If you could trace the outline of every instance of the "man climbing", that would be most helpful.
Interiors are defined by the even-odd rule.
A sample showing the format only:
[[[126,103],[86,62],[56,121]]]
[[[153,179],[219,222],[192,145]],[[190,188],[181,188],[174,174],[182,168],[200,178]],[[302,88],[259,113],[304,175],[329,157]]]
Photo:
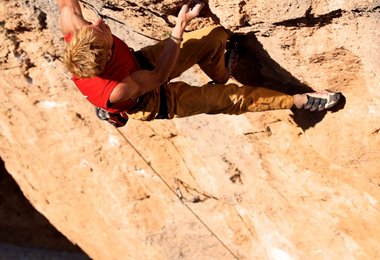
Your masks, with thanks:
[[[188,33],[184,33],[186,25],[194,18],[198,16],[205,3],[201,0],[194,0],[190,3],[183,5],[176,19],[175,26],[168,38],[154,45],[142,48],[139,52],[134,52],[122,41],[111,33],[110,29],[101,18],[92,24],[84,18],[78,0],[58,0],[60,11],[60,19],[61,27],[67,45],[64,56],[64,64],[73,75],[73,81],[88,101],[97,107],[98,116],[117,126],[123,126],[128,116],[135,119],[148,120],[189,116],[203,113],[212,114],[222,113],[231,114],[279,109],[288,109],[294,106],[299,109],[307,109],[311,111],[319,111],[330,108],[337,104],[340,98],[340,93],[327,91],[303,94],[297,94],[292,96],[264,88],[245,85],[225,84],[230,77],[236,60],[236,55],[230,55],[226,63],[225,59],[226,45],[230,35],[223,27],[219,26],[208,27]],[[202,86],[193,86],[181,81],[170,81],[180,75],[195,64],[199,65],[202,70],[211,78],[211,82]]]

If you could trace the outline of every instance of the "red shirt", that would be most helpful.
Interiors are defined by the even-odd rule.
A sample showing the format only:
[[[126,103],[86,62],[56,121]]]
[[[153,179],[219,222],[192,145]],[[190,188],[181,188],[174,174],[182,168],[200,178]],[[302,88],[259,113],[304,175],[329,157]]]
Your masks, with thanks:
[[[127,45],[120,39],[113,35],[113,53],[105,68],[101,74],[92,78],[78,78],[74,75],[72,78],[75,84],[80,91],[87,99],[90,102],[94,105],[113,113],[126,111],[137,103],[135,99],[131,99],[115,104],[110,104],[109,99],[111,93],[116,86],[126,77],[139,68],[139,66],[132,52]],[[64,36],[66,42],[71,41],[71,33]]]

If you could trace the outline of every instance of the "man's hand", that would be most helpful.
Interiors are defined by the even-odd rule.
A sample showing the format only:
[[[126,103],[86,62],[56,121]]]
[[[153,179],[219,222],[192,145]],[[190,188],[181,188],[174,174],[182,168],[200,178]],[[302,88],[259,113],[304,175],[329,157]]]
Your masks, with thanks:
[[[204,1],[200,0],[193,0],[188,3],[183,5],[177,17],[177,23],[184,24],[186,24],[199,15],[201,10],[204,6],[205,5]]]

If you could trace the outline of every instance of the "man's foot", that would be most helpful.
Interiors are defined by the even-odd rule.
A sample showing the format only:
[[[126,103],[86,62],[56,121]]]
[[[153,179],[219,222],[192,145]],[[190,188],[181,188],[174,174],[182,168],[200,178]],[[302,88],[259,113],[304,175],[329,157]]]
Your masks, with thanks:
[[[238,47],[238,43],[236,41],[232,41],[227,43],[227,50],[225,54],[225,59],[226,67],[229,73],[229,76],[232,76],[235,69],[236,69],[239,59]]]
[[[323,90],[325,91],[302,94],[297,94],[293,96],[294,101],[294,105],[299,109],[303,109],[312,111],[320,111],[325,110],[331,108],[337,104],[339,103],[341,97],[341,93],[327,90]]]

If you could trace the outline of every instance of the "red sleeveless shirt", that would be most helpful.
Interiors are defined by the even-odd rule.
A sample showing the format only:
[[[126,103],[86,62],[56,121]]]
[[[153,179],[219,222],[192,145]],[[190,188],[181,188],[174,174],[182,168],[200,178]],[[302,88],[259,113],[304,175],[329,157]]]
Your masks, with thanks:
[[[126,111],[136,104],[136,99],[129,99],[120,103],[110,105],[109,98],[113,90],[122,80],[133,72],[139,69],[139,66],[129,47],[120,39],[113,35],[113,53],[105,68],[101,74],[92,78],[78,78],[74,75],[72,79],[79,90],[87,99],[92,104],[113,113],[122,112]],[[71,41],[71,33],[64,36],[66,42]]]

